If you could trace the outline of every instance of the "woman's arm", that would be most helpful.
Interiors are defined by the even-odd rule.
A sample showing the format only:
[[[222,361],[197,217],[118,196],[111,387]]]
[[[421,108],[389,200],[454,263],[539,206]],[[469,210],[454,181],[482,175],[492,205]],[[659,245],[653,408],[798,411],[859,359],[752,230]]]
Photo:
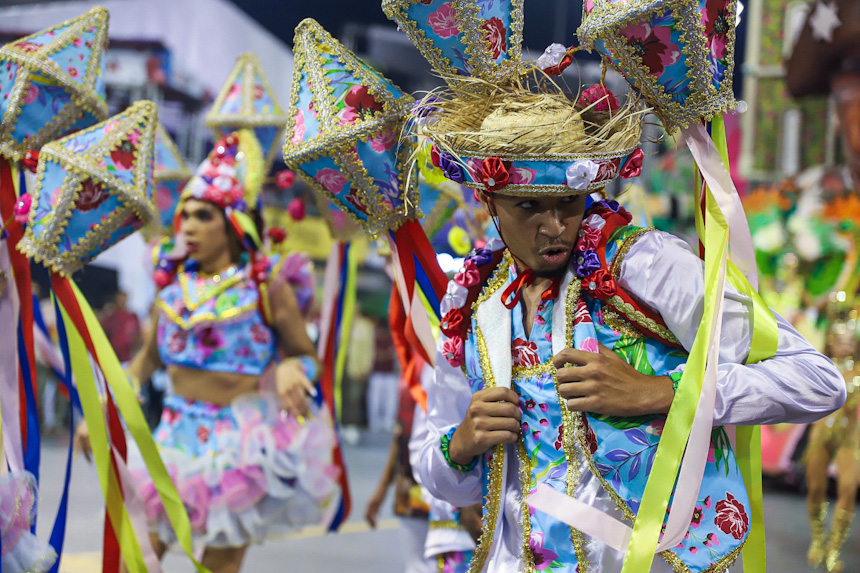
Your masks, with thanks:
[[[286,359],[280,362],[275,369],[275,378],[277,391],[282,407],[293,416],[307,416],[309,412],[306,394],[316,394],[314,382],[318,377],[320,365],[316,357],[316,351],[306,331],[306,326],[301,314],[294,294],[289,284],[284,280],[277,278],[269,284],[268,294],[272,317],[272,328],[277,332],[279,349]]]
[[[137,381],[144,382],[148,380],[155,372],[164,366],[159,355],[157,335],[158,331],[157,324],[159,313],[156,305],[151,312],[150,323],[148,330],[145,335],[141,349],[135,355],[130,362],[126,370],[133,384]]]

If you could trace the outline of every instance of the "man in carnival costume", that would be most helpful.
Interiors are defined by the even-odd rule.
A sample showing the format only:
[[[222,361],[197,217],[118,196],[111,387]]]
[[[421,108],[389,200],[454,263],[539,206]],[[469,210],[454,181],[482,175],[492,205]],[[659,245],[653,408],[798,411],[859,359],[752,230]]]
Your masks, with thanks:
[[[620,521],[635,521],[666,419],[704,311],[705,282],[702,261],[685,242],[667,233],[632,227],[630,214],[610,199],[589,205],[589,194],[603,189],[614,177],[635,177],[641,169],[642,153],[638,147],[644,111],[634,95],[621,102],[600,84],[585,88],[572,100],[542,71],[500,81],[496,59],[515,44],[502,22],[519,20],[521,14],[496,14],[487,6],[479,8],[490,43],[489,68],[481,70],[478,55],[466,72],[442,68],[451,89],[427,97],[417,109],[415,125],[434,142],[423,169],[440,170],[449,178],[475,190],[503,239],[473,251],[449,285],[442,303],[435,384],[428,393],[428,432],[417,473],[430,493],[461,508],[484,501],[483,532],[471,565],[471,571],[621,571],[624,553],[527,504],[527,496],[546,485]],[[719,351],[718,382],[708,460],[686,536],[676,546],[661,552],[651,571],[725,571],[739,555],[750,528],[749,500],[724,425],[814,421],[838,408],[845,400],[845,386],[837,370],[784,320],[777,316],[778,344],[774,357],[747,366],[752,334],[752,300],[727,287]],[[383,5],[418,44],[473,27],[466,4],[456,15],[448,2],[427,16],[393,1]],[[559,57],[538,67],[558,73]],[[437,52],[422,50],[438,64]]]

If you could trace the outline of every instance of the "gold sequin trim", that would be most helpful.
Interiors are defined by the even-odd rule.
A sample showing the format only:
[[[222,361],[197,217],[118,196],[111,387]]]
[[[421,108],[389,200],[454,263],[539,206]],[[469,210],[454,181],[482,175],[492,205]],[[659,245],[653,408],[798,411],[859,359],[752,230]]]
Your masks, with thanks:
[[[463,531],[466,529],[457,522],[452,520],[440,521],[434,521],[430,520],[429,523],[429,530],[454,530]]]
[[[473,313],[476,313],[479,305],[490,298],[494,292],[504,284],[508,277],[510,264],[513,264],[513,259],[509,251],[505,248],[502,260],[494,271],[492,276],[487,282],[476,300],[472,306]]]
[[[502,482],[502,472],[504,464],[504,445],[500,444],[494,447],[487,464],[489,474],[488,481],[488,491],[483,503],[482,531],[469,568],[469,573],[478,573],[482,571],[492,545],[500,506]],[[480,328],[476,326],[476,336],[478,349],[484,380],[484,388],[494,388],[496,384],[490,365],[486,344]]]
[[[170,321],[179,326],[184,330],[188,330],[201,323],[208,322],[223,322],[237,317],[243,314],[257,309],[257,302],[251,303],[245,306],[232,308],[218,314],[214,313],[206,313],[193,316],[188,319],[181,317],[176,311],[163,301],[157,299],[156,303],[158,307]]]

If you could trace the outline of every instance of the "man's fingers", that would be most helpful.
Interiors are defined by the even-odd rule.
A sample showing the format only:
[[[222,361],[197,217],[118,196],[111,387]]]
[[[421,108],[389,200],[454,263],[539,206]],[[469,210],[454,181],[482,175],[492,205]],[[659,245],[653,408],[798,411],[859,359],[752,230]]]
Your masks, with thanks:
[[[475,393],[475,397],[481,401],[488,402],[509,402],[516,405],[519,403],[519,397],[517,393],[510,388],[498,387],[485,389]]]
[[[566,364],[568,364],[580,366],[588,364],[594,359],[595,355],[594,353],[575,349],[573,348],[566,348],[553,357],[553,363],[557,369],[564,368]]]
[[[509,417],[484,417],[476,420],[475,429],[481,431],[489,433],[497,431],[507,431],[517,433],[520,431],[520,421],[517,419]]]
[[[560,384],[571,382],[580,382],[588,379],[591,373],[591,367],[587,366],[573,366],[571,367],[563,367],[557,370],[557,379]]]
[[[594,390],[593,385],[585,382],[570,382],[570,383],[559,384],[559,392],[562,397],[568,399],[572,398],[589,396]]]
[[[512,431],[499,430],[499,431],[488,432],[488,441],[490,446],[505,443],[516,443],[519,438],[519,431],[514,432]]]
[[[475,406],[475,412],[478,416],[487,417],[509,418],[519,420],[521,417],[519,406],[506,401],[499,402],[485,402]]]
[[[592,397],[580,397],[578,398],[567,399],[567,405],[568,409],[572,412],[591,412],[595,410],[592,404]]]

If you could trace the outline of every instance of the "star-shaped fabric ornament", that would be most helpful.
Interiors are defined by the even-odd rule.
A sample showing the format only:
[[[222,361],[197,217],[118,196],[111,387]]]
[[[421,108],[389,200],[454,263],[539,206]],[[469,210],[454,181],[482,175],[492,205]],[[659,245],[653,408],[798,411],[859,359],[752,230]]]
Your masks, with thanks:
[[[828,3],[823,1],[818,1],[809,22],[814,39],[820,41],[824,41],[829,43],[833,41],[833,32],[843,24],[838,14],[838,8],[835,2]]]

